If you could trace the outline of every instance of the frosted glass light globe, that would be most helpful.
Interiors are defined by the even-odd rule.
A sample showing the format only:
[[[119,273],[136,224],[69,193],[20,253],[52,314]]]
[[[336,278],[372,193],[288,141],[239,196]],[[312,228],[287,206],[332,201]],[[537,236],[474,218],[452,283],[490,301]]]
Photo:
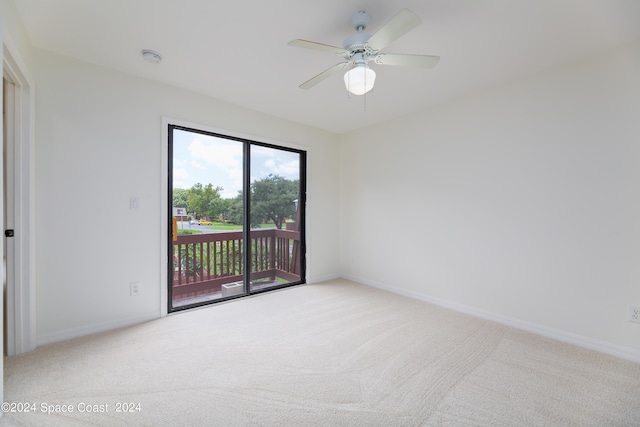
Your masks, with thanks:
[[[351,93],[355,95],[362,95],[370,91],[374,85],[376,74],[374,71],[364,64],[359,64],[345,73],[344,78],[346,89]]]

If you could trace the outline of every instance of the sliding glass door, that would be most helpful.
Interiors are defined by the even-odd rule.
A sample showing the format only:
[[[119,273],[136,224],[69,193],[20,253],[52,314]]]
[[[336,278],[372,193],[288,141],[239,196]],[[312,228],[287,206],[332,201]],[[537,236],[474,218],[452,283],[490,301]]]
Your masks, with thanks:
[[[169,222],[170,226],[169,263],[169,311],[174,311],[305,282],[304,217],[306,152],[179,126],[169,125]]]
[[[251,250],[251,260],[252,270],[250,278],[250,287],[252,291],[271,288],[285,284],[299,282],[301,278],[301,238],[300,227],[301,221],[300,210],[302,195],[300,167],[300,153],[272,147],[258,146],[251,146],[250,221],[249,237],[252,243]]]

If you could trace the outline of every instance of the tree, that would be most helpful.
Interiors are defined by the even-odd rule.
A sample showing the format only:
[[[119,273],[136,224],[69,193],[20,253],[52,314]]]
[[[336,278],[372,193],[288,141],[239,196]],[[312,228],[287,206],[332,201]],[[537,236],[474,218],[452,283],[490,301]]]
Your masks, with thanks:
[[[294,216],[296,212],[296,206],[295,201],[299,196],[299,184],[297,180],[293,181],[289,180],[277,175],[269,174],[268,176],[258,181],[254,181],[251,185],[251,223],[255,221],[259,224],[263,220],[272,220],[276,226],[277,229],[281,229],[286,218]]]
[[[178,207],[187,209],[188,205],[187,197],[188,191],[187,189],[178,188],[174,188],[173,191],[173,207]]]
[[[228,199],[228,206],[227,213],[229,221],[234,224],[241,225],[243,224],[243,195],[241,190],[236,197],[232,199]],[[250,226],[253,227],[253,224]]]
[[[205,216],[211,218],[221,215],[225,207],[220,194],[223,188],[217,186],[215,187],[210,183],[204,186],[200,183],[196,183],[191,188],[187,190],[187,200],[189,212],[196,212],[199,217]]]
[[[230,217],[230,210],[232,202],[232,199],[226,198],[228,199],[220,199],[219,203],[220,211],[221,209],[220,215],[224,222],[229,221]]]

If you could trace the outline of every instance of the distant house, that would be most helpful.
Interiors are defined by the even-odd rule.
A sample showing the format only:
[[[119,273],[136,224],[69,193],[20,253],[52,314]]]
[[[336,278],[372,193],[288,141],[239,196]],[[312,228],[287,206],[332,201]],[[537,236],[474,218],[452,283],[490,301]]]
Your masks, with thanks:
[[[179,221],[187,221],[188,217],[186,208],[178,207],[173,207],[173,217],[174,217]]]

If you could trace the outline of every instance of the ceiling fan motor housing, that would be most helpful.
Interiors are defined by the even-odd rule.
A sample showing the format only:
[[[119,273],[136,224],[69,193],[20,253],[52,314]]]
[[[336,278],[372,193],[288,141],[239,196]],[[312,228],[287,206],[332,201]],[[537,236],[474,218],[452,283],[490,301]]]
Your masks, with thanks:
[[[368,40],[371,36],[367,34],[360,32],[357,33],[352,35],[346,38],[343,43],[343,48],[347,51],[351,52],[358,51],[365,51],[365,45]]]

